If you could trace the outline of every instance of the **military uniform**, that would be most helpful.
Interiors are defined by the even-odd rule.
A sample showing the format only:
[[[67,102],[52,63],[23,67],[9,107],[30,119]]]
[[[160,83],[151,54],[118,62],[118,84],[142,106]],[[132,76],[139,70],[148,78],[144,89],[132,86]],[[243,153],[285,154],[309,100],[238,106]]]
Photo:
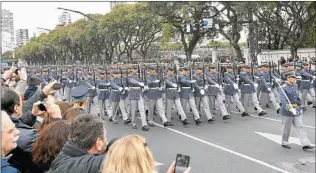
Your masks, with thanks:
[[[229,115],[229,114],[226,109],[225,105],[223,101],[222,92],[220,88],[218,76],[218,72],[209,72],[206,76],[206,80],[209,85],[207,88],[207,93],[209,100],[209,106],[212,113],[213,114],[215,114],[214,109],[215,111],[215,101],[217,102],[217,106],[218,106],[220,110],[224,120],[232,118]],[[216,67],[214,66],[209,67],[212,69],[216,69]]]
[[[135,130],[137,128],[136,123],[136,116],[137,108],[138,108],[141,118],[142,126],[142,130],[144,131],[148,131],[149,129],[147,125],[146,116],[145,114],[144,101],[142,94],[142,87],[144,87],[144,83],[140,81],[140,79],[137,73],[133,73],[128,76],[128,82],[130,87],[129,94],[128,98],[129,97],[131,109],[131,115],[132,125]],[[138,68],[133,67],[134,69],[134,70]]]
[[[189,123],[186,116],[182,106],[181,104],[180,97],[178,90],[178,85],[176,77],[176,75],[171,74],[167,74],[165,78],[166,92],[166,114],[168,122],[171,122],[171,110],[173,105],[175,105],[175,107],[177,110],[177,111],[181,118],[181,120],[184,125],[188,125]],[[169,71],[173,71],[173,68],[171,67],[168,68]]]
[[[233,98],[234,102],[238,108],[242,113],[242,116],[249,116],[249,115],[245,110],[242,104],[239,99],[240,99],[238,93],[237,94],[238,88],[237,77],[236,79],[233,73],[225,72],[224,77],[226,83],[224,87],[225,98],[226,102],[225,101],[226,107],[226,108],[228,111],[230,110],[231,98]],[[229,67],[227,68],[231,68],[233,67]]]
[[[299,87],[302,93],[301,102],[302,100],[302,105],[303,109],[305,109],[306,103],[307,94],[309,93],[311,95],[312,101],[315,105],[315,94],[314,90],[312,86],[312,80],[310,80],[314,77],[304,69],[303,68],[300,72],[300,74],[302,78],[301,83]],[[308,64],[304,64],[304,66],[308,66]]]
[[[289,149],[290,148],[289,143],[288,141],[292,124],[296,131],[304,150],[312,148],[306,132],[303,129],[302,117],[301,115],[302,111],[300,105],[301,107],[301,102],[298,95],[298,86],[295,84],[291,84],[286,82],[282,87],[283,91],[280,95],[282,105],[281,108],[280,113],[282,116],[282,146]],[[285,73],[286,78],[294,76],[295,78],[295,73],[292,71],[288,71],[290,72]]]
[[[162,80],[161,82],[157,74],[149,74],[146,78],[146,83],[148,86],[148,90],[146,93],[148,100],[148,121],[150,126],[153,126],[153,115],[155,106],[156,106],[157,112],[157,113],[160,117],[165,127],[166,126],[172,126],[171,122],[168,122],[168,121],[165,114],[165,109],[164,104],[162,98],[162,90],[161,86]],[[156,68],[154,67],[149,68],[152,70],[156,70]]]
[[[96,82],[97,87],[98,91],[98,95],[99,107],[99,116],[104,119],[105,119],[105,111],[108,116],[111,112],[111,106],[109,101],[110,89],[110,83],[106,81],[108,77],[103,77],[106,74],[104,73],[100,73],[101,77]]]
[[[194,83],[195,93],[194,91],[195,102],[198,109],[198,112],[201,112],[200,108],[202,104],[202,108],[203,108],[208,121],[209,122],[215,121],[215,119],[211,113],[209,106],[208,100],[208,96],[206,92],[205,87],[204,80],[206,80],[203,73],[196,73],[193,75],[193,79],[196,80],[196,83]],[[199,70],[202,70],[203,67],[198,67]],[[205,82],[206,84],[206,81]]]
[[[183,110],[186,111],[187,104],[189,104],[190,107],[194,116],[197,126],[198,125],[201,123],[199,113],[196,107],[193,91],[192,93],[192,87],[191,89],[190,85],[196,83],[196,80],[190,80],[189,76],[187,75],[181,75],[180,78],[179,82],[180,82],[181,89],[180,93],[181,103]],[[185,67],[184,70],[189,70],[189,68],[187,67]]]

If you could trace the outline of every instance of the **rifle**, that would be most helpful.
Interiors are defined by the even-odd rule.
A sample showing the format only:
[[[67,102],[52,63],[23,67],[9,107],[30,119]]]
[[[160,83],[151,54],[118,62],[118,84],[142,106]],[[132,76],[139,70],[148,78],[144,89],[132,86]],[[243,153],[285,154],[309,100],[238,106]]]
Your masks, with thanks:
[[[255,81],[254,78],[254,62],[252,62],[251,65],[251,69],[252,81],[254,82]]]
[[[96,87],[96,80],[95,69],[93,67],[93,71],[94,79],[93,78],[95,89]]]
[[[206,82],[205,77],[206,79],[205,69],[205,65],[204,56],[203,59],[203,87],[205,87]]]
[[[121,82],[121,87],[123,87],[123,73],[122,68],[120,68],[120,73],[121,77],[120,84]],[[125,92],[124,87],[122,93],[123,95]]]
[[[190,76],[190,82],[192,79],[192,65],[188,65],[190,66],[190,72],[189,70]],[[193,90],[193,84],[192,83],[190,84],[191,90]],[[193,65],[194,67],[194,63],[193,61]],[[189,62],[189,64],[190,64],[190,63]]]
[[[271,65],[271,61],[269,61],[269,67],[270,71],[269,69],[270,82],[272,83],[272,76],[271,69],[272,71]]]

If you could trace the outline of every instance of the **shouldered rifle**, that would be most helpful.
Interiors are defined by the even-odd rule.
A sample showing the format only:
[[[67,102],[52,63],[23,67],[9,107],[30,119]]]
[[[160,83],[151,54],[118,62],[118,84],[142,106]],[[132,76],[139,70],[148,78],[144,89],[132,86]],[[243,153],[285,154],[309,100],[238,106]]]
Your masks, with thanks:
[[[271,61],[269,61],[268,65],[269,63],[269,72],[270,80],[270,84],[272,81],[272,74],[271,69],[272,71],[271,65]]]
[[[93,78],[94,84],[95,89],[96,87],[96,78],[95,69],[93,67],[93,72],[94,80]]]
[[[254,82],[255,81],[254,78],[254,62],[252,62],[251,65],[251,71],[252,81]]]
[[[192,67],[191,63],[189,63],[190,71],[189,70],[190,79],[190,83],[192,80]],[[192,83],[190,84],[191,90],[193,90],[193,84]],[[194,67],[194,63],[193,61],[193,65]]]

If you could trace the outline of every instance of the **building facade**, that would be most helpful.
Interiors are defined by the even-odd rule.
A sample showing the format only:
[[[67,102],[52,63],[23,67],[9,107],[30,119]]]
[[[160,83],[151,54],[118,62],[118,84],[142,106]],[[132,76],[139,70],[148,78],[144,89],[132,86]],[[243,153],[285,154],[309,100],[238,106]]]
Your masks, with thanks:
[[[17,30],[16,31],[16,47],[19,47],[26,44],[28,42],[29,38],[29,36],[28,29],[19,29]]]
[[[64,26],[70,23],[71,23],[71,17],[69,13],[68,12],[64,12],[60,15],[59,16],[58,21],[59,21],[58,25],[63,25]]]
[[[2,53],[3,53],[8,50],[14,50],[14,27],[13,18],[13,14],[11,11],[4,9],[2,9],[1,27],[2,31],[2,49],[1,47]]]

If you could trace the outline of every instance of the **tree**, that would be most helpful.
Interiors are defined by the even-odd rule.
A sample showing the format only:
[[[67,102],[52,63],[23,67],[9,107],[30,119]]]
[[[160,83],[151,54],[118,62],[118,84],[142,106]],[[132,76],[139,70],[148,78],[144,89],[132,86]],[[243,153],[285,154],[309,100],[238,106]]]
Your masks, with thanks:
[[[3,53],[1,57],[2,57],[2,60],[11,60],[15,57],[13,57],[14,51],[7,51]]]
[[[254,11],[254,13],[259,20],[272,28],[278,32],[282,36],[287,39],[284,41],[290,46],[291,52],[292,57],[297,57],[297,49],[302,43],[305,37],[308,30],[312,25],[315,19],[316,15],[315,11],[316,7],[316,2],[305,2],[299,1],[301,2],[293,1],[288,2],[282,1],[283,2],[279,1],[275,2],[263,2],[257,3],[257,10]],[[269,18],[265,17],[269,15]]]
[[[215,7],[211,6],[211,2],[194,1],[190,2],[187,1],[183,2],[175,2],[177,1],[169,2],[163,2],[161,1],[157,2],[149,2],[149,5],[154,14],[155,13],[164,18],[165,22],[171,24],[174,28],[176,32],[180,33],[181,39],[181,43],[183,44],[183,48],[186,54],[187,60],[190,62],[193,51],[200,39],[210,32],[214,32],[214,28],[208,29],[203,29],[202,22],[205,17],[212,19],[225,9],[224,8],[214,13]],[[186,30],[188,26],[189,30]]]

